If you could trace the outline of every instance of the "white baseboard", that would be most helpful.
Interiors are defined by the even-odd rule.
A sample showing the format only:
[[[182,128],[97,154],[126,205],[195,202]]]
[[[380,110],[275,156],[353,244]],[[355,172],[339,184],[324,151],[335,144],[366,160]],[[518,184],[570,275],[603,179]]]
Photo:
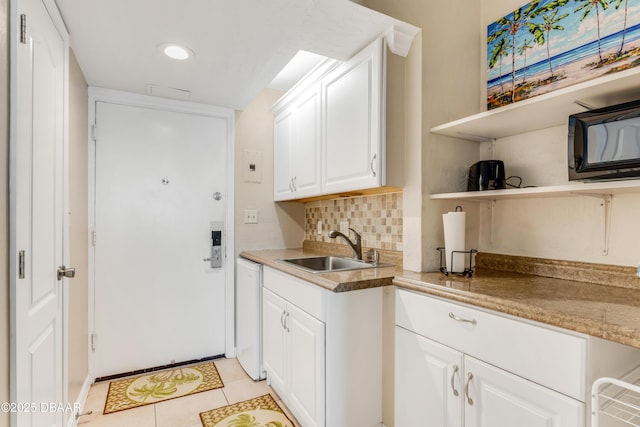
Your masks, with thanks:
[[[84,409],[90,388],[94,380],[91,377],[87,376],[83,384],[78,397],[75,403],[80,404],[80,411],[76,413],[70,415],[67,423],[67,427],[77,427],[78,419],[78,415],[82,413]]]

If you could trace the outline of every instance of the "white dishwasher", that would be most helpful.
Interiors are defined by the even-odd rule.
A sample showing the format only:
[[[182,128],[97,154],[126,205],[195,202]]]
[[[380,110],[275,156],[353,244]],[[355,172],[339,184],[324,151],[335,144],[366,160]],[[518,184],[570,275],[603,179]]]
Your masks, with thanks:
[[[243,258],[237,258],[236,263],[236,343],[237,357],[239,362],[247,374],[255,380],[265,379],[262,358],[262,264],[256,263]]]

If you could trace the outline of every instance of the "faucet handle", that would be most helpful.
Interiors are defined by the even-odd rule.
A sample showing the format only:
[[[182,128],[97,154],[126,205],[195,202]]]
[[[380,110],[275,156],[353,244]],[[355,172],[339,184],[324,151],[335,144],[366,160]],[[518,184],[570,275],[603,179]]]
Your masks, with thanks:
[[[361,240],[361,236],[355,229],[351,228],[348,229],[350,230],[354,233],[356,240],[357,241]]]
[[[379,255],[380,255],[378,251],[371,248],[366,253],[366,261],[371,263],[375,266],[379,266]]]

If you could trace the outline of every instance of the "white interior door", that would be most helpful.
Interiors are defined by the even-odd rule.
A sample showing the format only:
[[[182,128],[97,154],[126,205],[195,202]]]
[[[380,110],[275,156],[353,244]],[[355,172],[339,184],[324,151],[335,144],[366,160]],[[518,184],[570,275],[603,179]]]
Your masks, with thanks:
[[[225,263],[218,269],[203,260],[210,256],[212,243],[210,225],[212,221],[225,221],[227,202],[227,121],[216,117],[106,102],[96,102],[95,193],[95,376],[100,377],[225,353]],[[213,196],[217,191],[223,196],[217,200]],[[223,232],[222,247],[228,245]]]
[[[12,414],[12,425],[21,427],[58,426],[63,424],[63,412],[41,411],[40,402],[63,402],[65,398],[64,357],[64,300],[63,281],[57,279],[57,268],[63,264],[65,236],[64,225],[64,149],[66,49],[66,35],[58,32],[51,16],[56,16],[55,6],[49,3],[49,9],[39,0],[19,0],[17,16],[24,15],[27,26],[24,42],[17,43],[17,68],[15,78],[17,82],[15,137],[12,174],[15,190],[12,206],[12,229],[15,233],[13,251],[17,259],[12,276],[12,314],[13,320],[12,363],[14,371],[11,388],[13,402],[32,403],[28,410],[19,410]]]

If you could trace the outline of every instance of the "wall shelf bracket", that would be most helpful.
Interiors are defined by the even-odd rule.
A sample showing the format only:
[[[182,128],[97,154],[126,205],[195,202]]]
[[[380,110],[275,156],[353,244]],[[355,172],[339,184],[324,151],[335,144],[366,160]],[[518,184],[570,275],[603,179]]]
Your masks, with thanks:
[[[602,236],[601,251],[603,255],[608,255],[611,224],[611,210],[613,195],[609,194],[585,193],[581,192],[576,194],[577,195],[600,199],[600,212]]]
[[[490,244],[493,245],[494,241],[494,213],[496,204],[496,200],[491,200],[489,205],[490,213],[490,231],[489,229],[490,237]]]

